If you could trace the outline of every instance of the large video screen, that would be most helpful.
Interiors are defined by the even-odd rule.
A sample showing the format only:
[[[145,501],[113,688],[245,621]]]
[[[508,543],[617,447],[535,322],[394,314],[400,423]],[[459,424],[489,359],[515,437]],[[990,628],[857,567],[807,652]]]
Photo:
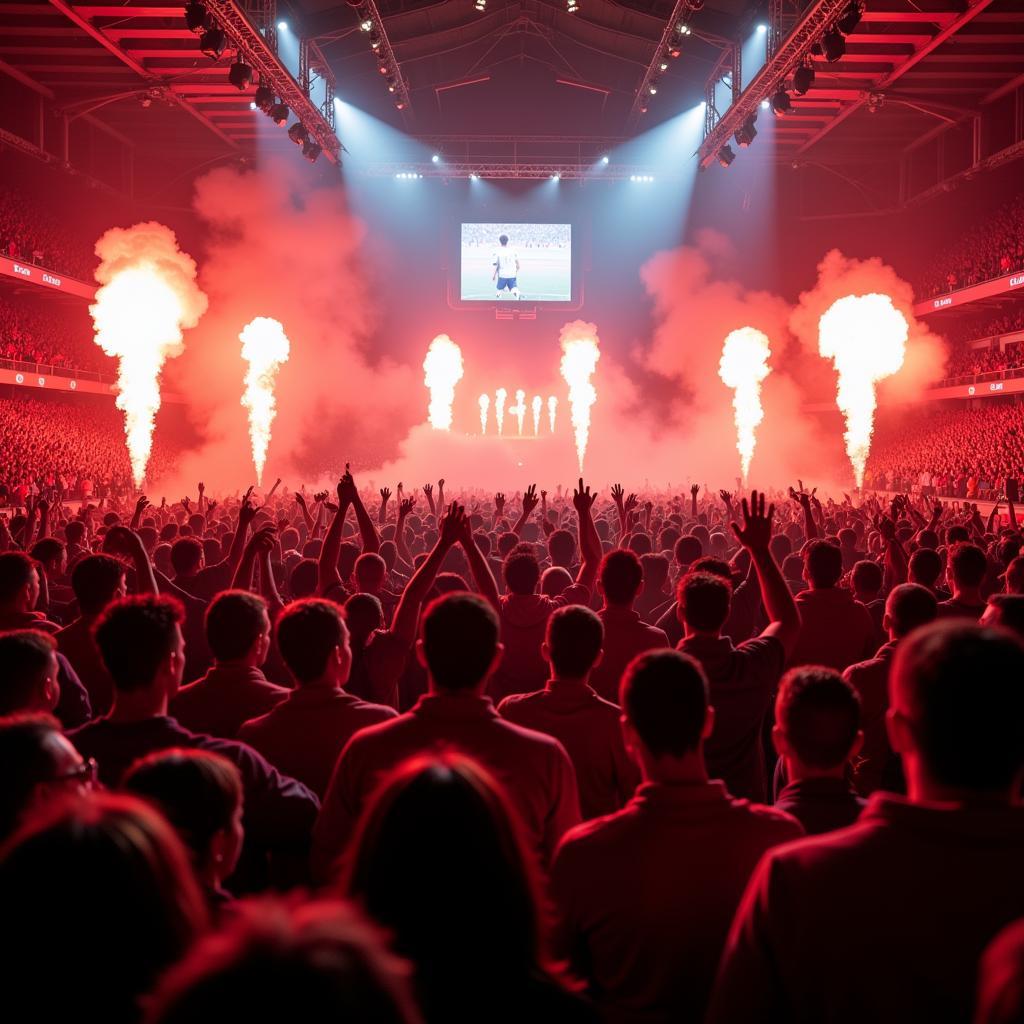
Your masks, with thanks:
[[[466,301],[492,301],[570,302],[572,298],[572,259],[571,224],[521,223],[503,224],[463,223],[461,227],[461,300]]]

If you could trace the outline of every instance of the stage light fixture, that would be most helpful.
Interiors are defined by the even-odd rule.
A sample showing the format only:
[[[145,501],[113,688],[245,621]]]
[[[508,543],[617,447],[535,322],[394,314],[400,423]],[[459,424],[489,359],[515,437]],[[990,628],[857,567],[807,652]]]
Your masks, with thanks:
[[[673,59],[678,59],[681,55],[681,49],[677,43],[673,43],[670,47],[668,51],[668,56]]]
[[[659,64],[659,69],[663,72],[667,71],[669,66],[668,61],[662,60]]]
[[[298,146],[301,146],[308,141],[308,133],[304,126],[301,122],[297,122],[290,126],[287,132],[289,139]]]
[[[277,126],[282,126],[287,122],[289,114],[289,109],[286,104],[280,102],[273,105],[267,113],[270,118]]]
[[[735,140],[740,147],[744,148],[748,148],[752,143],[757,134],[757,130],[755,124],[755,115],[751,114],[736,131],[734,135]]]
[[[253,71],[251,67],[240,60],[236,60],[229,68],[229,82],[236,87],[239,91],[243,91],[251,85],[253,77]]]
[[[644,114],[648,112],[649,107],[646,99],[643,99],[640,103],[638,108],[640,113]]]
[[[788,94],[784,90],[780,90],[770,98],[770,105],[773,113],[778,117],[783,117],[791,110],[792,102]]]
[[[688,36],[692,34],[692,29],[688,24],[684,23],[680,23],[678,27],[678,31],[680,35],[684,36]]]
[[[486,8],[486,0],[476,0],[475,4],[475,8],[477,12],[483,13]]]
[[[703,9],[704,5],[704,0],[688,0],[688,6],[691,11],[699,11]]]
[[[249,105],[250,110],[254,111],[257,110],[257,106],[255,102],[251,101]]]
[[[360,23],[360,27],[361,31],[369,33],[373,29],[374,25],[372,18],[368,17],[363,19]]]
[[[601,159],[601,163],[605,165],[607,165],[610,161],[610,159],[608,155],[604,155]]]
[[[431,158],[432,163],[437,164],[440,162],[440,155],[435,153]]]
[[[719,151],[717,155],[718,161],[723,168],[728,168],[735,159],[735,154],[729,145],[724,145]]]
[[[658,90],[657,85],[657,80],[652,80],[648,86],[648,91],[651,96],[656,95]]]
[[[479,180],[479,176],[475,173],[471,173],[468,178],[472,181],[474,181]]]
[[[375,29],[369,33],[369,40],[372,49],[377,50],[381,45],[381,38],[379,34]]]
[[[402,100],[398,100],[395,104],[396,108],[400,111],[405,109],[406,103]]]
[[[387,80],[387,86],[389,93],[395,93],[397,89],[397,80],[393,77],[389,77]]]
[[[793,90],[798,96],[802,96],[806,94],[812,86],[815,80],[815,72],[813,67],[809,64],[803,64],[795,69],[792,80]]]
[[[391,71],[391,67],[386,58],[381,58],[378,67],[379,73],[382,75],[388,75]]]
[[[760,108],[764,110],[770,109],[770,103],[768,99],[763,99],[760,103]]]
[[[209,57],[213,60],[219,59],[223,53],[227,40],[224,32],[219,27],[213,27],[206,30],[200,37],[200,49],[203,54]]]
[[[322,151],[321,146],[312,140],[307,140],[302,147],[302,155],[308,162],[313,163],[318,159]]]
[[[845,35],[851,34],[856,28],[861,21],[862,11],[860,4],[853,0],[840,17],[836,23],[836,27]]]
[[[846,40],[841,32],[834,28],[825,32],[821,38],[821,45],[824,56],[827,62],[832,63],[836,62],[844,56],[846,52]]]
[[[763,24],[758,24],[757,29],[758,34],[766,34],[768,30],[768,25],[761,23]]]
[[[269,112],[275,101],[275,94],[267,85],[262,85],[257,88],[254,97],[254,103],[256,108],[260,110],[265,114]]]
[[[551,180],[557,182],[560,180],[560,175],[556,173],[551,175]]]
[[[186,27],[192,32],[197,35],[205,31],[209,24],[209,14],[204,4],[200,2],[191,2],[186,4],[185,11]]]
[[[277,23],[277,29],[282,32],[288,30],[288,23],[282,20]]]

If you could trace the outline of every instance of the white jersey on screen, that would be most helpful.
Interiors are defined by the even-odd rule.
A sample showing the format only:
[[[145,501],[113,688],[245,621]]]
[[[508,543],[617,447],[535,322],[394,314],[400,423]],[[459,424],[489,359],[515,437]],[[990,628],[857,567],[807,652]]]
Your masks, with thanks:
[[[508,246],[497,249],[494,255],[494,262],[497,266],[497,277],[504,279],[516,278],[517,274],[518,255],[516,251]]]

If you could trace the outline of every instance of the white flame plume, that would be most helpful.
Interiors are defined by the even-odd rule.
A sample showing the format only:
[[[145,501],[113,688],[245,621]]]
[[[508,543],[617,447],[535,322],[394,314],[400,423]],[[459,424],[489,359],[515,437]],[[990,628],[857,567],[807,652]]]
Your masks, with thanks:
[[[580,470],[582,472],[589,435],[592,406],[596,403],[597,394],[591,380],[600,357],[595,325],[576,321],[562,328],[561,343],[563,351],[561,362],[561,374],[568,386],[570,406]]]
[[[523,432],[524,420],[526,412],[525,397],[525,391],[518,389],[515,394],[516,400],[516,404],[512,407],[511,412],[516,416],[518,427],[518,434],[521,436]]]
[[[532,411],[534,435],[539,435],[540,420],[543,406],[542,398],[538,395],[533,397],[532,402]]]
[[[489,395],[485,393],[480,395],[478,402],[480,411],[481,434],[486,434],[490,401]]]
[[[507,391],[503,388],[498,388],[495,394],[495,413],[499,437],[503,434],[505,407],[507,396]]]
[[[909,324],[888,295],[872,293],[858,296],[850,295],[837,300],[822,316],[819,322],[819,352],[823,357],[832,359],[838,375],[836,402],[846,419],[845,444],[858,487],[863,485],[864,471],[869,453],[876,405],[876,383],[898,372],[903,367]]]
[[[452,406],[454,401],[456,384],[462,379],[464,373],[461,349],[445,333],[434,338],[430,345],[423,364],[424,374],[424,382],[430,392],[430,400],[428,413],[431,426],[437,430],[450,430],[452,423]]]
[[[117,407],[124,412],[126,441],[135,485],[141,487],[151,451],[155,416],[161,404],[160,375],[166,360],[183,352],[182,329],[193,328],[207,308],[207,296],[196,286],[196,263],[178,248],[176,237],[170,229],[156,222],[146,222],[127,229],[111,228],[97,241],[96,252],[101,262],[94,274],[100,285],[94,303],[89,307],[95,329],[95,341],[105,353],[118,359],[118,386]]]
[[[244,379],[245,389],[240,403],[248,409],[252,455],[258,484],[262,484],[262,477],[271,436],[271,427],[276,414],[275,385],[278,369],[289,359],[290,345],[281,323],[273,318],[256,317],[239,334],[242,345],[242,357],[249,364]]]
[[[750,327],[745,327],[731,332],[725,339],[719,366],[719,375],[725,385],[734,390],[733,404],[737,436],[737,449],[740,455],[743,483],[746,484],[756,443],[756,429],[764,418],[760,395],[762,383],[771,372],[768,361],[771,355],[769,339],[763,332]]]
[[[556,396],[548,396],[547,405],[550,429],[553,434],[555,432],[556,414],[557,414],[558,400]]]

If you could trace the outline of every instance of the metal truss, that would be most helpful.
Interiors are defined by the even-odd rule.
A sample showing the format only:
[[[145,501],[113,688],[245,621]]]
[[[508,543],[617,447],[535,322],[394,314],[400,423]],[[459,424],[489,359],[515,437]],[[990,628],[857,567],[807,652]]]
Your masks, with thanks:
[[[772,95],[783,86],[792,69],[807,56],[813,44],[849,4],[849,0],[816,0],[806,11],[791,33],[777,47],[774,54],[765,64],[752,81],[735,99],[731,107],[716,122],[707,133],[698,151],[699,166],[704,169],[711,164],[719,151],[750,116],[756,113],[761,100]]]
[[[634,180],[647,184],[679,175],[656,170],[648,166],[567,162],[541,162],[535,163],[468,161],[453,162],[443,161],[438,164],[431,163],[374,163],[360,165],[352,169],[369,177],[412,177],[450,179],[473,177],[492,180],[510,180],[515,179],[538,180],[557,178],[564,180],[592,182]]]
[[[641,107],[647,97],[653,80],[661,76],[660,65],[674,38],[678,26],[686,21],[692,9],[691,0],[677,0],[652,56],[646,68],[631,107],[627,123],[630,126],[634,125],[642,113]]]

